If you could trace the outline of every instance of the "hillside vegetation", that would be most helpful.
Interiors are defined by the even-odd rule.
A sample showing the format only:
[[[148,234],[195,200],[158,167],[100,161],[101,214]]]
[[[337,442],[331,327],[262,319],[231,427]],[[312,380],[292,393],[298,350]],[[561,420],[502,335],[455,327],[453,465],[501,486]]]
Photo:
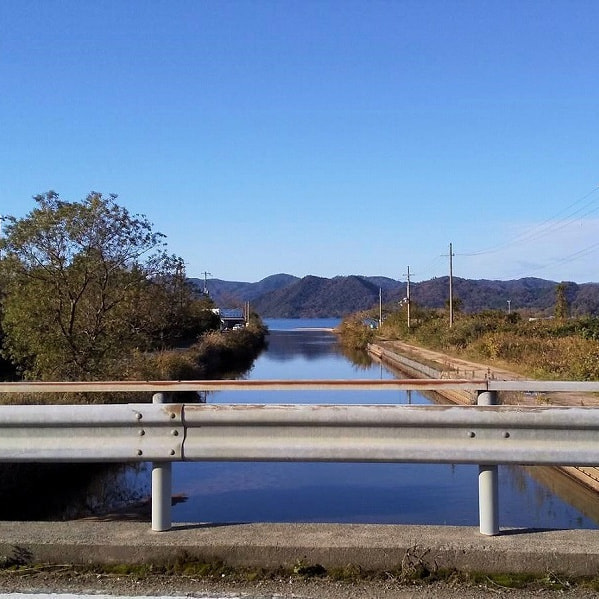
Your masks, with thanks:
[[[406,294],[406,284],[386,277],[356,275],[327,278],[311,276],[300,278],[284,274],[276,274],[256,283],[223,281],[218,279],[210,279],[206,282],[209,294],[218,305],[227,306],[241,305],[249,300],[254,308],[263,318],[286,318],[341,317],[367,309],[378,303],[380,289],[384,303],[400,302]],[[459,301],[463,312],[474,313],[486,310],[506,310],[510,301],[511,310],[528,311],[537,316],[547,316],[552,315],[557,282],[534,278],[526,278],[508,281],[486,280],[471,280],[454,277],[454,295]],[[565,293],[572,316],[599,315],[599,283],[565,283]],[[448,276],[411,284],[411,300],[424,308],[443,308],[447,302],[449,290]],[[189,279],[197,287],[204,289],[204,280]]]
[[[344,345],[351,347],[363,347],[377,338],[394,339],[440,351],[468,359],[506,367],[523,375],[541,379],[568,380],[599,380],[599,318],[590,316],[577,318],[528,320],[521,317],[519,313],[507,313],[503,311],[486,311],[475,314],[456,314],[453,327],[449,327],[447,311],[424,309],[412,306],[411,326],[408,330],[406,309],[387,311],[381,330],[374,330],[364,324],[364,318],[375,314],[364,313],[345,318],[340,328],[340,337]]]

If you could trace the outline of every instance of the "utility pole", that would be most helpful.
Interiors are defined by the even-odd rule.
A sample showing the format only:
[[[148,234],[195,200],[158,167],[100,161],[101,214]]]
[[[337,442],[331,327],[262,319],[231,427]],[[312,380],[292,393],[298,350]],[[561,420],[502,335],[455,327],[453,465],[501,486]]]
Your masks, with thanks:
[[[407,326],[409,330],[411,325],[410,314],[410,303],[411,305],[410,298],[410,268],[408,265],[407,270],[407,275],[403,275],[408,277],[407,278],[406,300],[407,306]]]
[[[508,310],[508,314],[511,314],[511,300],[507,300]]]
[[[382,326],[382,288],[379,288],[379,330],[381,330]]]
[[[203,291],[204,295],[209,295],[207,285],[207,277],[208,275],[212,276],[212,273],[210,273],[205,271],[202,273],[204,276],[204,287]]]
[[[182,261],[179,261],[176,266],[175,271],[175,282],[178,298],[179,305],[179,309],[182,309],[184,302],[184,290],[185,284],[184,269],[184,265]]]
[[[452,249],[452,242],[449,245],[449,327],[452,328],[454,319],[453,308],[453,259],[452,261],[454,255]]]
[[[7,219],[4,215],[0,215],[0,241],[2,240],[3,236],[3,224],[6,219]],[[1,247],[0,249],[0,258],[2,254],[2,252]]]

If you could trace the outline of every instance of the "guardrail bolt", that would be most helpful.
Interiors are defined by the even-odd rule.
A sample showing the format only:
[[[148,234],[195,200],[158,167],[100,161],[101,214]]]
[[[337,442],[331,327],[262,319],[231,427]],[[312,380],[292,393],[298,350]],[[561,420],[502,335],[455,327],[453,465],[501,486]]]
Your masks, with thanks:
[[[138,431],[138,435],[141,436],[145,435],[145,430],[141,429]]]
[[[143,451],[141,450],[137,450],[137,455],[139,456],[143,455]]]
[[[504,438],[508,438],[510,437],[510,433],[506,431],[506,432],[503,433]]]
[[[476,433],[472,431],[471,431],[468,433],[468,437],[473,438],[476,436]]]
[[[143,416],[142,414],[138,412],[138,413],[135,414],[135,418],[138,420],[140,420],[144,417]]]
[[[173,412],[170,413],[170,418],[173,419],[175,419],[176,418],[176,414]]]
[[[170,455],[172,456],[176,454],[176,451],[173,449],[170,450]]]
[[[179,435],[179,431],[175,429],[174,428],[171,432],[172,437],[173,436],[177,436]]]

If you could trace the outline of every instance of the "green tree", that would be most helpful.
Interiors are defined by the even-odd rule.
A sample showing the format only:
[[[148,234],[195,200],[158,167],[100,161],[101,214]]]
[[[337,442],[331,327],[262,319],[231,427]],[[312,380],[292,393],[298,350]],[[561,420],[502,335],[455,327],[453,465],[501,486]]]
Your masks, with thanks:
[[[566,319],[569,315],[569,304],[566,295],[566,285],[563,281],[557,285],[556,290],[556,294],[554,314],[555,318],[560,319]]]
[[[150,345],[161,349],[194,341],[203,331],[220,328],[220,318],[210,310],[216,305],[211,298],[203,294],[198,293],[195,287],[187,281],[183,259],[171,257],[165,261],[162,271],[154,275],[151,285],[144,287],[136,300],[146,304],[146,308],[137,310],[137,325],[140,329],[144,328],[152,340]]]
[[[166,320],[181,303],[173,302],[173,287],[164,283],[183,279],[182,260],[166,254],[163,234],[154,231],[145,216],[133,215],[115,202],[116,196],[103,197],[100,193],[92,192],[82,202],[65,202],[53,191],[35,197],[36,207],[24,218],[9,217],[1,244],[2,329],[4,333],[4,355],[20,367],[25,376],[46,379],[92,379],[118,375],[120,361],[134,348],[148,349],[166,329]]]

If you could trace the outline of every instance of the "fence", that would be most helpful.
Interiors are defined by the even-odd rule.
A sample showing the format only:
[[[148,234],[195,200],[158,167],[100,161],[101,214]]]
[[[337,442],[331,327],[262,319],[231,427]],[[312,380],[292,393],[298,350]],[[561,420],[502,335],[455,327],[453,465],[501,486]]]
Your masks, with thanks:
[[[481,534],[494,535],[499,533],[497,466],[503,464],[593,466],[599,464],[599,408],[579,407],[529,407],[496,405],[498,391],[559,391],[598,392],[599,383],[530,381],[408,380],[366,381],[225,381],[54,383],[0,383],[0,393],[93,392],[152,392],[153,403],[86,405],[0,405],[0,462],[152,462],[152,529],[159,531],[171,528],[171,462],[176,461],[325,461],[450,463],[479,464],[479,513]],[[340,389],[369,391],[383,390],[468,390],[477,392],[478,405],[466,406],[430,405],[385,405],[241,404],[220,405],[168,403],[168,393],[183,391],[246,390],[268,392],[292,389],[306,391]]]

